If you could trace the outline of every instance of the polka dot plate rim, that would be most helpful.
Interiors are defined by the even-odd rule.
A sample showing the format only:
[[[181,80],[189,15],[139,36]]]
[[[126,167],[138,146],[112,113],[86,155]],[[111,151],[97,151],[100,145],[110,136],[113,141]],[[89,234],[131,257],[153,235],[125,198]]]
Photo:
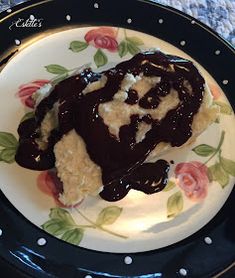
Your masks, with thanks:
[[[151,254],[152,258],[157,259],[157,255],[160,256],[159,252],[164,252],[164,249],[160,249],[158,250],[144,253],[124,254],[126,255],[119,254],[119,261],[117,264],[113,263],[109,270],[112,275],[124,275],[124,277],[134,277],[137,275],[139,278],[137,271],[139,271],[139,273],[143,273],[150,274],[146,269],[144,273],[144,266],[139,266],[140,268],[139,270],[137,266],[139,261],[141,257],[146,259],[147,254]],[[63,15],[63,20],[60,18],[55,20],[58,26],[69,24],[74,25],[72,24],[77,24],[78,18],[74,15],[72,7],[68,8],[66,11],[62,11],[62,3],[60,6],[60,1],[51,1],[53,2],[48,2],[41,4],[44,8],[40,7],[40,5],[33,7],[26,13],[26,10],[22,11],[22,15],[33,15],[37,17],[37,13],[40,11],[41,13],[45,12],[45,16],[50,9],[50,5],[56,5],[59,9],[59,13],[58,17]],[[36,251],[37,255],[41,255],[40,251],[41,252],[45,252],[44,255],[48,252],[44,250],[47,248],[51,248],[53,244],[57,242],[58,245],[64,246],[63,244],[49,235],[38,231],[37,229],[34,230],[35,227],[30,227],[35,231],[37,231],[37,237],[30,243],[34,242],[38,247],[34,246],[30,246],[31,250]],[[40,30],[35,28],[35,30],[31,28],[30,30],[26,29],[22,29],[14,28],[14,36],[11,36],[11,42],[7,41],[5,48],[3,44],[4,51],[11,48],[11,50],[16,50],[16,48],[24,42],[26,38],[31,37],[35,33],[40,33],[42,29]],[[154,5],[156,14],[155,19],[156,25],[161,27],[170,23],[167,21],[174,21],[171,16],[166,16],[164,8],[159,5]],[[189,277],[193,276],[196,270],[193,268],[193,264],[191,265],[186,261],[183,265],[182,261],[181,264],[176,264],[174,268],[171,273],[175,273],[171,275],[185,275],[188,275]],[[218,82],[225,92],[231,103],[234,107],[234,103],[231,100],[231,93],[229,93],[231,89],[232,83],[231,79],[229,75],[223,76],[219,74],[219,78],[215,73],[215,78],[217,82]],[[135,29],[139,31],[144,31],[142,27],[138,23],[135,16],[133,12],[127,15],[120,24],[120,26],[132,29]],[[179,36],[175,38],[174,45],[175,45],[191,55],[191,56],[195,57],[197,55],[192,55],[189,50],[191,45],[188,39],[184,36]],[[223,57],[227,51],[231,51],[230,46],[225,42],[223,42],[222,45],[216,45],[216,47],[212,47],[211,52],[214,56],[218,56],[220,62]],[[91,268],[85,268],[80,267],[81,274],[77,277],[84,277],[87,275],[94,277],[102,277],[102,271],[97,271]],[[88,11],[92,13],[94,8],[96,11],[101,10],[105,14],[106,4],[102,4],[102,2],[94,2],[90,7],[89,5],[81,2],[81,6],[85,6]],[[212,235],[208,234],[203,234],[201,241],[205,246],[213,246],[216,241]],[[111,22],[106,18],[102,20],[101,24],[96,24],[93,22],[92,26],[100,25],[104,25],[103,23],[105,22],[105,25],[119,26],[116,21],[120,22],[120,19],[115,19]],[[106,255],[87,250],[83,250],[83,248],[80,249],[86,252],[86,251],[93,257],[95,253],[97,256],[100,256],[99,261],[102,260],[101,256]],[[164,276],[164,271],[160,269],[161,265],[160,263],[155,271],[156,272],[150,271],[156,275],[151,277],[158,277],[157,273],[163,273]],[[127,264],[128,268],[123,270],[124,272],[117,273],[121,263]],[[15,217],[17,218],[19,217],[23,222],[26,221],[28,225],[32,225],[28,222],[22,217],[12,207],[12,211],[15,212]],[[0,227],[2,231],[2,234],[0,238],[4,244],[4,237],[9,236],[5,234],[4,227]],[[136,7],[143,5],[146,7],[153,4],[147,4],[143,2],[136,1]],[[22,7],[30,7],[24,4],[20,6],[12,9],[12,14],[16,11]],[[48,22],[48,25],[43,27],[46,32],[49,26],[54,26],[52,22]],[[208,238],[211,238],[213,244],[205,243],[204,238],[208,237],[206,241],[211,242]],[[226,203],[225,208],[229,205],[229,201],[233,195],[233,192],[230,197]],[[37,256],[33,258],[32,252],[31,257],[33,264],[35,261]],[[32,263],[31,266],[27,268],[31,271],[38,272],[33,270]],[[22,268],[22,264],[16,262],[15,262],[19,268]],[[21,258],[22,252],[20,253],[13,253]],[[167,13],[171,14],[172,10],[167,8]],[[0,22],[5,28],[6,19],[5,21]],[[11,206],[7,202],[3,196],[4,203],[6,202],[7,206]],[[149,31],[145,33],[149,33],[153,35],[152,30],[147,30]],[[162,39],[167,40],[166,38],[162,37],[162,34],[158,34]],[[12,18],[10,16],[7,23],[11,22]],[[190,17],[185,16],[185,20],[187,19],[192,20]],[[22,242],[23,238],[20,238],[19,234],[19,242]],[[171,245],[170,247],[166,247],[166,251],[171,249]],[[43,269],[47,269],[47,265],[43,265]],[[89,260],[87,256],[86,259],[89,267]],[[18,15],[17,14],[12,16],[17,19]],[[56,275],[60,278],[59,270]],[[72,249],[77,250],[77,247],[71,247]],[[168,270],[165,270],[165,274],[168,275]],[[41,238],[40,244],[36,243]],[[177,11],[177,17],[181,15]],[[86,20],[82,19],[80,20],[86,23]],[[70,273],[71,269],[67,269],[68,273]],[[201,57],[197,58],[196,60],[201,60]],[[136,15],[140,11],[137,9]],[[116,262],[116,260],[113,261],[113,255],[111,261]],[[99,22],[96,17],[96,23]],[[81,264],[85,265],[86,261]],[[41,11],[41,10],[45,9],[47,11]],[[0,16],[2,16],[4,20],[4,14]],[[16,45],[15,47],[13,46],[14,42]],[[4,58],[8,56],[4,54]],[[185,27],[185,23],[186,22],[182,23]],[[184,243],[182,241],[179,245]],[[162,19],[159,23],[159,19]],[[12,257],[12,254],[8,259]],[[5,29],[7,30],[8,25]],[[51,271],[56,271],[54,266],[55,269]],[[127,4],[127,6],[129,5],[131,4]],[[166,31],[165,27],[163,27]],[[174,244],[172,247],[174,248]],[[24,252],[28,252],[24,250]],[[99,270],[99,266],[97,269]],[[204,65],[203,63],[200,64]],[[178,244],[175,245],[178,246]],[[102,258],[105,259],[105,257]],[[47,273],[44,274],[47,275]],[[13,58],[14,60],[14,55]],[[186,241],[187,243],[187,238]],[[25,243],[20,243],[23,244]],[[221,44],[221,40],[220,43]]]

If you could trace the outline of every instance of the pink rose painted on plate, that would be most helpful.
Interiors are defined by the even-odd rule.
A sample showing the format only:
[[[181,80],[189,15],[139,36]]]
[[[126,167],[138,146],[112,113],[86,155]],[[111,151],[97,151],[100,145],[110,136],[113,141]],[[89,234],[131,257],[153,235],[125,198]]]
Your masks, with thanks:
[[[215,84],[211,83],[210,85],[209,83],[209,87],[214,100],[216,100],[220,98],[222,94],[221,89]]]
[[[47,171],[43,171],[42,173],[40,173],[37,179],[37,185],[40,191],[52,197],[54,200],[57,206],[60,207],[67,208],[65,207],[71,208],[71,206],[66,206],[60,202],[59,197],[60,195],[63,191],[63,186],[61,182],[57,176],[55,171],[51,170]],[[82,203],[82,201],[77,204],[72,207],[76,207]]]
[[[32,108],[34,108],[35,103],[32,97],[33,94],[39,89],[50,82],[51,81],[43,79],[39,79],[29,83],[19,86],[19,89],[17,93],[16,92],[16,96],[20,98],[21,102],[27,107]]]
[[[200,162],[194,161],[185,163],[180,163],[176,166],[175,170],[176,182],[179,187],[184,191],[186,196],[193,201],[198,201],[204,199],[207,195],[208,188],[209,182],[208,176],[207,174],[208,170],[206,166]]]
[[[85,36],[85,39],[87,43],[92,45],[97,48],[100,48],[109,50],[110,52],[114,52],[118,50],[118,43],[116,39],[117,35],[117,30],[113,28],[109,27],[101,27],[99,28],[93,29],[88,32]]]

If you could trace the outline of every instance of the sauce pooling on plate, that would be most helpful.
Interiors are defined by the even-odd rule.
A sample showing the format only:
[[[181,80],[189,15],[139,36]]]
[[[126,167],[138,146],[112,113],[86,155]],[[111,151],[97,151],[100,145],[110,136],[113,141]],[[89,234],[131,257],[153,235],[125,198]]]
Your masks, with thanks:
[[[101,73],[95,73],[88,69],[77,75],[72,76],[56,85],[50,94],[41,101],[36,109],[34,118],[27,120],[20,124],[18,131],[20,137],[18,150],[16,154],[16,161],[22,166],[30,169],[41,170],[51,169],[55,166],[54,146],[64,135],[73,129],[83,138],[89,156],[102,170],[102,177],[104,188],[100,195],[104,200],[115,201],[122,199],[131,188],[150,194],[163,190],[167,183],[167,174],[169,170],[169,164],[164,160],[159,160],[154,163],[143,163],[150,152],[161,142],[169,143],[173,146],[181,146],[191,137],[192,133],[191,127],[194,115],[198,112],[202,101],[205,81],[192,62],[178,57],[164,54],[158,51],[151,51],[135,55],[131,60],[120,63],[116,67]],[[160,77],[160,81],[143,96],[139,98],[136,91],[130,90],[125,102],[130,105],[138,104],[142,109],[156,109],[161,102],[163,97],[167,96],[173,88],[178,93],[179,103],[174,109],[169,110],[161,120],[153,119],[150,114],[143,116],[136,114],[131,115],[130,123],[120,127],[118,139],[111,132],[98,112],[99,105],[112,101],[114,96],[120,88],[122,81],[127,73],[136,76],[142,74],[147,77]],[[40,126],[45,116],[58,101],[58,127],[52,131],[48,140],[48,146],[44,149],[40,149],[37,141],[40,137]],[[81,93],[88,84],[99,80],[103,74],[107,79],[106,84],[101,88],[86,94]],[[151,125],[151,129],[146,134],[142,141],[137,142],[136,135],[140,123]]]

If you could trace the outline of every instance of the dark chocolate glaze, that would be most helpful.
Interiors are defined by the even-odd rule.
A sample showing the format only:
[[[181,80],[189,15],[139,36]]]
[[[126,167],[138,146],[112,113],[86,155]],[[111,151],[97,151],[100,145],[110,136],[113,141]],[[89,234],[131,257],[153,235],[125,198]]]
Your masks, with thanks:
[[[166,79],[164,82],[164,78],[163,76],[161,82],[151,89],[141,98],[139,102],[139,106],[145,109],[156,109],[161,101],[160,97],[163,97],[170,93],[171,85],[171,81]]]
[[[169,164],[164,160],[159,160],[154,163],[145,163],[137,167],[128,174],[119,180],[115,180],[109,185],[104,187],[103,191],[99,194],[102,198],[108,201],[117,201],[121,199],[126,196],[130,189],[134,189],[143,192],[147,194],[151,194],[156,193],[162,190],[166,185],[168,181],[168,172],[170,168]]]
[[[190,61],[177,57],[164,54],[157,51],[136,54],[132,59],[119,64],[113,68],[102,73],[108,78],[105,87],[84,95],[82,91],[89,83],[100,79],[101,75],[93,72],[88,69],[59,83],[47,97],[41,101],[35,112],[35,118],[22,123],[19,127],[20,143],[16,156],[16,160],[20,165],[31,169],[42,170],[54,167],[55,158],[53,152],[54,144],[65,134],[73,129],[81,136],[86,144],[87,152],[92,160],[101,167],[104,187],[101,197],[109,201],[115,201],[124,197],[131,188],[150,194],[162,190],[166,184],[169,165],[166,161],[160,160],[154,163],[143,163],[150,152],[161,142],[166,142],[174,146],[182,146],[191,136],[192,132],[191,128],[193,117],[198,111],[203,98],[204,80],[196,68]],[[169,111],[161,121],[155,120],[148,113],[146,116],[132,115],[130,124],[121,127],[119,133],[119,139],[113,136],[98,113],[99,104],[112,101],[115,94],[120,88],[121,83],[127,72],[137,76],[141,73],[145,76],[153,77],[157,76],[161,77],[160,82],[140,99],[135,91],[129,91],[126,103],[132,105],[137,103],[144,109],[155,109],[161,103],[161,98],[169,94],[172,89],[177,90],[180,102],[177,107]],[[43,151],[39,149],[35,140],[40,137],[40,125],[47,112],[52,109],[55,102],[59,102],[58,118],[59,122],[58,128],[51,133],[47,149]],[[138,144],[135,139],[138,126],[142,121],[151,124],[151,129],[146,133],[145,138]],[[191,91],[186,85],[190,83]]]
[[[128,104],[133,105],[137,103],[138,103],[138,93],[134,90],[130,89],[128,93],[128,96],[126,100],[124,101]]]

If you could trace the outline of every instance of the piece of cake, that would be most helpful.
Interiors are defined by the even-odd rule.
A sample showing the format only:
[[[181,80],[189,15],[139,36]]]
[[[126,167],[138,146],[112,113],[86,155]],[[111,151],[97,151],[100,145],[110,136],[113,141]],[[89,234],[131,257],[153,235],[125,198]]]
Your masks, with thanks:
[[[169,164],[163,160],[158,160],[159,156],[175,147],[181,148],[193,141],[216,119],[218,112],[218,107],[212,103],[212,95],[202,76],[192,62],[179,57],[164,54],[158,50],[136,54],[132,59],[121,63],[115,67],[97,74],[88,68],[70,77],[56,85],[43,99],[40,95],[40,101],[37,105],[34,118],[21,123],[18,129],[20,137],[16,160],[21,166],[31,169],[44,170],[55,167],[59,178],[63,184],[63,192],[60,197],[60,201],[66,205],[73,205],[77,203],[88,195],[99,195],[106,200],[111,201],[121,200],[131,188],[150,194],[161,191],[167,183],[167,174],[169,170]]]

